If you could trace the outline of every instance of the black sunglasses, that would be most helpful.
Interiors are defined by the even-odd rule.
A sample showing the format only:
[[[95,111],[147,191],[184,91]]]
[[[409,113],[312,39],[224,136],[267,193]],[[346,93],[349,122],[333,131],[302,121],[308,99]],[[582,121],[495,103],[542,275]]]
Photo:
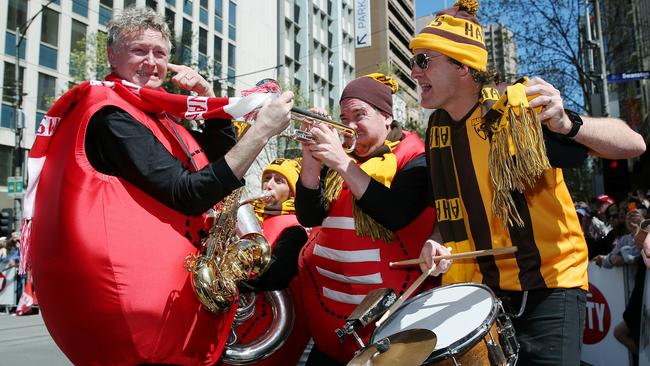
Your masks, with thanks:
[[[427,69],[429,64],[429,60],[443,55],[441,54],[434,56],[429,56],[425,54],[421,53],[423,54],[417,54],[410,58],[409,63],[412,70],[414,66],[416,63],[420,69],[425,70]]]

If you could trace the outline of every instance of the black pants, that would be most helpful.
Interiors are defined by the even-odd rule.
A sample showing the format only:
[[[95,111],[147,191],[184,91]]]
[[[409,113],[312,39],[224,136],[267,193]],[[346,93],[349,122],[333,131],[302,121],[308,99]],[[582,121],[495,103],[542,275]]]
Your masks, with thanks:
[[[586,308],[586,291],[576,288],[570,289],[545,289],[529,291],[523,314],[518,318],[511,317],[520,347],[518,365],[542,365],[557,366],[561,365],[572,366],[580,365],[581,349]],[[496,291],[497,296],[502,300],[507,312],[511,314],[518,314],[524,292],[512,292]]]
[[[321,351],[314,345],[312,349],[306,362],[305,366],[344,366],[344,365],[333,359]]]

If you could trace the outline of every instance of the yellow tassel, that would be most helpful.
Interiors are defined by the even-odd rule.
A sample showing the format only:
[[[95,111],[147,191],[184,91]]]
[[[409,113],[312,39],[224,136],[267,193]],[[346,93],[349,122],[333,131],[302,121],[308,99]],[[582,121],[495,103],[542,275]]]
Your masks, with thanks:
[[[477,0],[459,0],[457,3],[459,7],[460,10],[464,10],[470,15],[475,15],[477,14],[479,5]]]
[[[325,180],[324,185],[325,190],[324,194],[325,202],[325,210],[329,210],[331,204],[334,200],[338,198],[342,189],[342,185],[344,181],[342,177],[334,170],[328,170]]]

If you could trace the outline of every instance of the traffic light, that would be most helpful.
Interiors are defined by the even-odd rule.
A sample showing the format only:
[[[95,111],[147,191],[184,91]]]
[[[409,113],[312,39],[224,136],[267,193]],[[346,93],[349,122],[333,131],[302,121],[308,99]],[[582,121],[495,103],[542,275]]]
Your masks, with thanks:
[[[9,236],[14,230],[14,213],[12,208],[4,208],[0,210],[0,234],[4,236]]]
[[[625,197],[631,188],[630,175],[628,168],[628,161],[625,159],[616,160],[602,159],[603,176],[605,193],[609,195],[618,197],[620,196]]]

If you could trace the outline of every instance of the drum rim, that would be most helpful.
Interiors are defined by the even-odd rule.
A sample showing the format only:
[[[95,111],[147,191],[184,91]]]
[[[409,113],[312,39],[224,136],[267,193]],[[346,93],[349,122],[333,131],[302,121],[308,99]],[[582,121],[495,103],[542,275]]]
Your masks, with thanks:
[[[405,306],[436,290],[445,288],[464,287],[478,287],[487,291],[492,297],[493,301],[492,308],[484,321],[488,321],[489,327],[484,323],[466,336],[459,339],[447,347],[436,350],[429,355],[422,365],[427,365],[445,359],[443,356],[449,357],[464,353],[472,347],[477,341],[485,336],[490,330],[496,319],[498,312],[499,300],[491,289],[483,283],[463,282],[446,285],[434,288],[418,294],[405,301],[400,308]],[[370,339],[372,343],[378,341],[375,337],[382,326],[373,331]],[[384,324],[388,324],[388,322],[398,311],[387,318]]]

